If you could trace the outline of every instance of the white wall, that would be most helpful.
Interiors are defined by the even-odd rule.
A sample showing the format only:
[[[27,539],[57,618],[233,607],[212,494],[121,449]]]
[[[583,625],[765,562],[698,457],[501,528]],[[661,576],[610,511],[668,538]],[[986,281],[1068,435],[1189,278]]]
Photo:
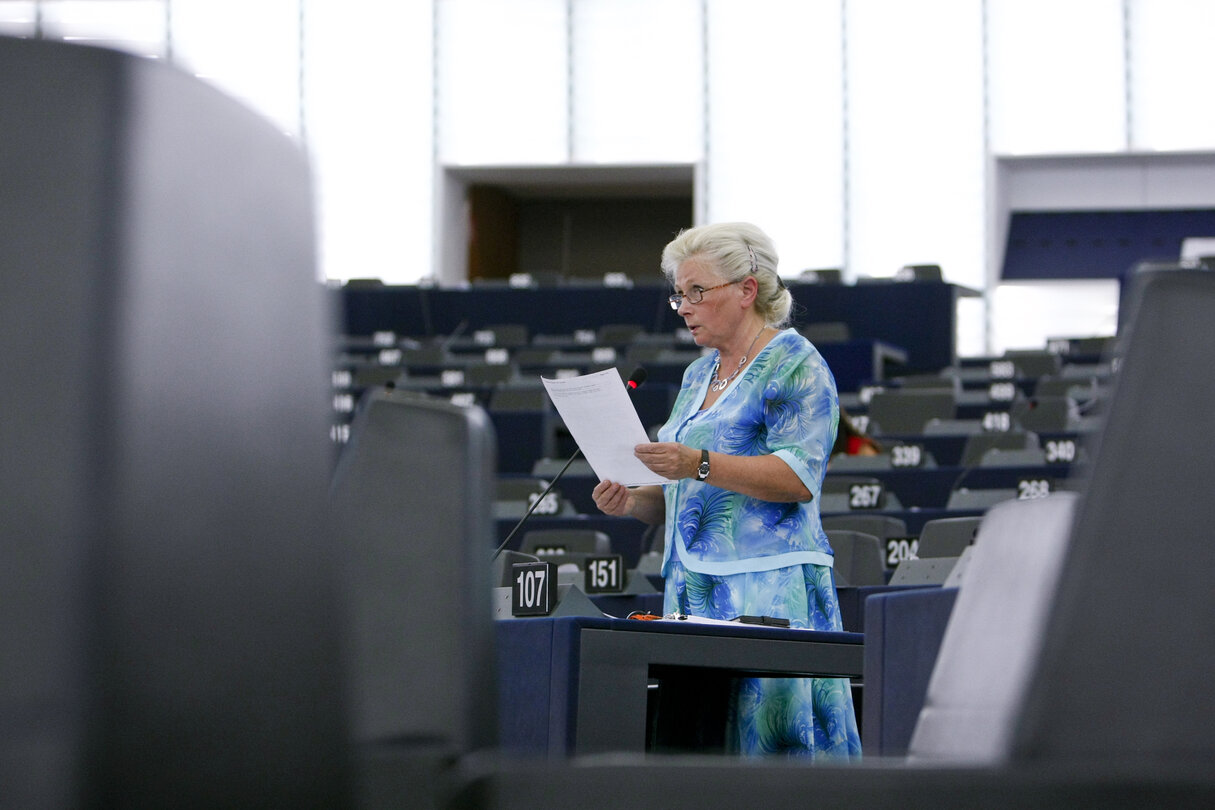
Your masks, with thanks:
[[[307,146],[316,167],[323,271],[332,278],[375,276],[400,284],[439,274],[441,255],[459,253],[461,205],[444,194],[445,166],[667,164],[697,166],[695,211],[702,220],[750,218],[774,234],[787,274],[811,267],[841,266],[847,277],[892,275],[903,263],[940,263],[948,280],[985,290],[986,298],[967,301],[958,342],[963,354],[1034,344],[1038,331],[1017,329],[1036,294],[1002,294],[995,276],[1004,212],[1014,198],[1006,188],[1008,160],[1027,155],[1131,156],[1179,149],[1203,159],[1215,148],[1215,107],[1207,101],[1212,69],[1204,55],[1215,14],[1215,0],[555,0],[258,0],[0,0],[0,32],[90,39],[177,62],[252,104]],[[1111,181],[1100,169],[1077,180],[1050,161],[1017,178],[1020,189],[1059,187],[1090,198]],[[1095,310],[1079,303],[1051,315],[1047,326],[1070,335],[1094,322],[1068,314]],[[1162,177],[1162,188],[1188,188],[1183,174]],[[1098,313],[1106,294],[1092,291]]]

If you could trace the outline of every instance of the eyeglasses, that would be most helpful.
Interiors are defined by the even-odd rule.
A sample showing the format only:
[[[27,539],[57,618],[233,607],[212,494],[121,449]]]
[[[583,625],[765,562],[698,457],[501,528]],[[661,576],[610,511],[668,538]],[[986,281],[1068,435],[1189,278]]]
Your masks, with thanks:
[[[702,302],[704,293],[731,285],[739,282],[741,280],[735,280],[711,287],[705,288],[695,285],[690,288],[686,294],[672,294],[668,299],[672,309],[677,311],[685,298],[690,304],[698,304]]]

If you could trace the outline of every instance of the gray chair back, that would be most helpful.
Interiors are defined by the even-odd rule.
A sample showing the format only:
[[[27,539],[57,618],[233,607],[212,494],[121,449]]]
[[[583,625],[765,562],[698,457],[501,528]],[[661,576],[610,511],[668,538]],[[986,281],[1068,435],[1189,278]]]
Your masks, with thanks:
[[[835,556],[834,565],[838,584],[856,586],[875,586],[886,584],[882,542],[875,536],[861,532],[839,529],[827,531],[828,539]]]
[[[870,401],[868,411],[871,427],[876,424],[882,435],[904,434],[909,435],[921,435],[926,423],[933,419],[952,419],[956,412],[956,396],[952,391],[924,390],[913,389],[906,391],[886,391],[875,393]]]
[[[11,807],[191,806],[331,807],[349,805],[336,553],[326,525],[325,493],[332,464],[328,396],[332,333],[323,287],[317,283],[309,173],[304,154],[271,124],[194,77],[153,61],[88,46],[0,38],[0,263],[6,282],[0,301],[0,408],[0,492],[0,796]]]
[[[1041,643],[1041,659],[1017,731],[1014,748],[1017,759],[1107,763],[1119,766],[1208,765],[1215,757],[1215,723],[1210,722],[1210,675],[1215,669],[1215,593],[1210,576],[1215,567],[1215,544],[1210,541],[1215,512],[1210,483],[1215,480],[1215,368],[1208,355],[1215,340],[1215,273],[1204,270],[1172,270],[1139,275],[1120,367],[1104,428],[1095,447],[1086,503],[1078,516]]]
[[[495,535],[491,521],[496,447],[492,427],[484,410],[390,391],[373,391],[352,425],[351,438],[334,473],[330,496],[340,540],[346,556],[344,568],[349,602],[352,735],[362,752],[400,758],[405,763],[416,755],[452,755],[491,745],[495,739],[496,702],[490,617],[491,563]]]
[[[975,764],[994,764],[1008,759],[1015,722],[1027,682],[1031,677],[1037,648],[1064,555],[1077,495],[1068,491],[1033,500],[1009,501],[992,507],[983,518],[960,590],[949,620],[917,724],[908,749],[908,759]]]
[[[921,558],[940,557],[960,557],[965,548],[973,543],[981,521],[981,517],[958,517],[956,518],[939,518],[927,521],[922,528],[918,540],[917,556]]]

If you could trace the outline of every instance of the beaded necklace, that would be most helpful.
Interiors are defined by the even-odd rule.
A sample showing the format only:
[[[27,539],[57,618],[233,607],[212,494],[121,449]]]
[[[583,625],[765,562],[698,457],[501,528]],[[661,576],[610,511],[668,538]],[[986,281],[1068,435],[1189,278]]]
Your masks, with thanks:
[[[737,367],[730,376],[724,379],[719,379],[719,373],[721,356],[719,351],[714,365],[713,376],[710,385],[710,389],[715,392],[719,392],[725,389],[736,376],[740,373],[747,361],[752,349],[760,336],[767,327],[765,324],[755,336],[747,351],[740,359]]]

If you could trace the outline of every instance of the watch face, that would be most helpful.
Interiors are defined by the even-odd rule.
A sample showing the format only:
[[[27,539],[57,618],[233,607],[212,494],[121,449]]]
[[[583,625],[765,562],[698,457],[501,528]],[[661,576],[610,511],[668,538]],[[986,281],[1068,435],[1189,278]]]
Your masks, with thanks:
[[[709,464],[706,462],[700,465],[698,471],[698,477],[702,480],[706,478],[709,473]]]

